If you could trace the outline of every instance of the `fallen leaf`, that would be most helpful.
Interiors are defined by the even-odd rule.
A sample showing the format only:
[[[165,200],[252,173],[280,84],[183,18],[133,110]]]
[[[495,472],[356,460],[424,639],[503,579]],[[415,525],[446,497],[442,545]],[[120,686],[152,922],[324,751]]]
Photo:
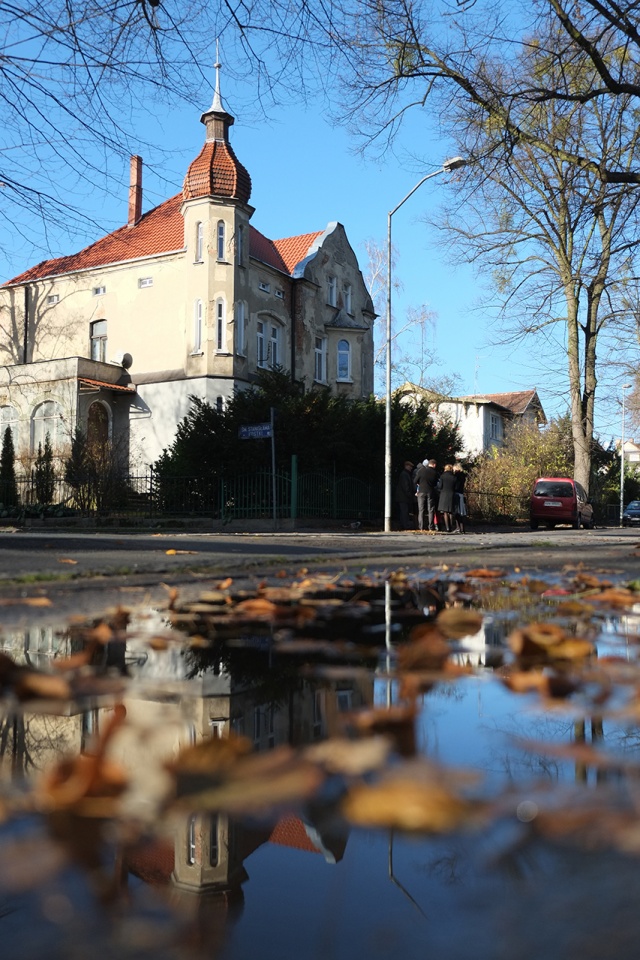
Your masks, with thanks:
[[[228,577],[222,581],[218,585],[218,590],[226,590],[230,588],[233,583],[233,579],[230,577]]]
[[[466,571],[466,576],[470,578],[489,579],[494,579],[502,577],[505,575],[505,571],[501,569],[476,568],[476,569]]]
[[[58,558],[58,562],[61,563],[75,565],[79,562],[75,560],[68,558]]]
[[[349,790],[342,804],[342,811],[352,823],[363,826],[435,833],[444,833],[456,829],[469,819],[473,808],[471,804],[445,787],[435,783],[420,783],[410,779],[397,778],[373,786],[357,785]]]
[[[483,616],[476,611],[459,607],[450,607],[440,612],[436,618],[436,623],[443,635],[450,639],[459,639],[476,634],[480,631],[483,621]]]
[[[391,747],[391,741],[385,737],[379,736],[356,741],[339,738],[333,738],[307,747],[304,752],[304,756],[312,762],[321,764],[329,773],[347,776],[360,776],[382,768],[388,757]]]

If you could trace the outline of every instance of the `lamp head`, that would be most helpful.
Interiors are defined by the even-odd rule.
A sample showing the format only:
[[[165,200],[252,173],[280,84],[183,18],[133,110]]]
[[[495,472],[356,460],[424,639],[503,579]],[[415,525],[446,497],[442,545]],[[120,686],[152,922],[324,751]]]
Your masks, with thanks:
[[[445,160],[442,165],[444,172],[448,173],[467,165],[468,160],[459,156],[458,156]]]
[[[622,385],[622,389],[624,390],[629,389],[632,387],[632,384],[624,384],[626,385]]]

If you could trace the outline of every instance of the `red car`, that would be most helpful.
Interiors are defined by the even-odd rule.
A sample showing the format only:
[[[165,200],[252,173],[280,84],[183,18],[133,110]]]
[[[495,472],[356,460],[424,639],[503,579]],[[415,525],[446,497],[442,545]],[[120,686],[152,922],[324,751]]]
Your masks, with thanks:
[[[594,528],[593,508],[585,490],[577,481],[566,477],[542,477],[535,481],[530,503],[530,526],[533,531],[542,523],[551,528],[558,524],[569,524],[575,529],[582,527]]]

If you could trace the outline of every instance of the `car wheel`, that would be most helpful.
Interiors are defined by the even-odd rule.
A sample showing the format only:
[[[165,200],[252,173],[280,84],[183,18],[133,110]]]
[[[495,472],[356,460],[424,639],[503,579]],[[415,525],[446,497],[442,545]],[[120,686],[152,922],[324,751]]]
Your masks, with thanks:
[[[578,514],[576,519],[572,523],[572,528],[576,530],[580,529],[582,522],[581,514]]]

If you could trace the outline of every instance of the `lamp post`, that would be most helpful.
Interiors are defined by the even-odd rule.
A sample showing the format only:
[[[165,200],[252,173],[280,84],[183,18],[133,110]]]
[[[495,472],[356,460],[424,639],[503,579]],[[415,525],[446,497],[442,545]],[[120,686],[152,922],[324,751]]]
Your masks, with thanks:
[[[391,527],[392,489],[391,464],[391,357],[392,335],[392,312],[391,308],[392,294],[391,262],[392,258],[392,243],[391,239],[392,217],[400,208],[416,191],[420,186],[428,180],[443,173],[449,173],[465,165],[467,161],[461,157],[455,157],[445,161],[440,169],[424,176],[394,208],[388,212],[387,229],[387,298],[386,321],[386,394],[385,417],[385,494],[384,517],[384,531],[389,532]]]
[[[621,429],[620,465],[620,493],[619,524],[621,528],[623,525],[624,499],[624,441],[625,419],[625,399],[626,395],[625,391],[631,387],[631,384],[622,385],[622,406]]]

